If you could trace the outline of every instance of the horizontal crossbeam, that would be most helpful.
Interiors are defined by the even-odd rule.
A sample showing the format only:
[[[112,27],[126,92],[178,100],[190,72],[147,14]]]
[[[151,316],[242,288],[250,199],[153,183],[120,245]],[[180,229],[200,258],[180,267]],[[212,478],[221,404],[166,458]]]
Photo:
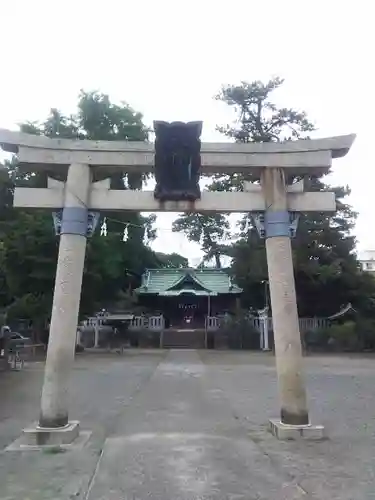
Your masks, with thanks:
[[[247,153],[220,153],[202,152],[201,157],[201,170],[203,174],[224,173],[259,173],[264,168],[278,167],[287,169],[292,173],[303,175],[310,172],[319,173],[325,173],[330,169],[332,161],[330,151],[314,151],[310,152],[301,152],[277,154]],[[19,159],[25,170],[31,169],[34,171],[48,168],[53,170],[60,166],[60,170],[65,171],[71,163],[83,163],[91,165],[96,171],[114,172],[118,171],[146,173],[154,171],[154,154],[141,152],[103,152],[56,150],[44,150],[21,147],[18,154]]]
[[[201,200],[194,202],[181,201],[177,202],[168,201],[163,203],[155,199],[152,191],[93,189],[91,193],[91,197],[89,206],[90,210],[105,211],[129,211],[152,212],[205,212],[234,213],[264,211],[266,206],[261,192],[203,192]],[[14,206],[21,208],[37,208],[56,209],[63,208],[64,192],[61,187],[43,189],[39,188],[16,188],[14,196]],[[335,194],[330,192],[312,192],[303,193],[297,192],[288,194],[288,207],[289,211],[308,212],[312,211],[325,212],[334,212],[336,208]]]
[[[17,153],[22,168],[27,171],[46,170],[65,172],[71,163],[87,163],[97,171],[113,172],[120,171],[152,172],[154,164],[154,147],[153,143],[117,141],[96,141],[60,139],[53,139],[0,129],[0,143],[5,150]],[[275,143],[250,143],[246,144],[228,143],[202,143],[201,151],[202,165],[202,173],[207,174],[216,173],[257,172],[264,168],[278,167],[287,169],[290,174],[300,175],[325,173],[329,170],[332,158],[343,156],[348,152],[355,138],[355,134],[322,139],[290,141]]]

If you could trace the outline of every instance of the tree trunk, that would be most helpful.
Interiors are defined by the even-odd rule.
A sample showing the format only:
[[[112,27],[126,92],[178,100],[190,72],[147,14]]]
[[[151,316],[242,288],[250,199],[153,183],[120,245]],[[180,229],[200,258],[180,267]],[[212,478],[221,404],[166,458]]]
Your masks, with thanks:
[[[220,269],[222,268],[221,263],[220,254],[217,252],[215,252],[214,256],[215,258],[216,266],[219,270]]]

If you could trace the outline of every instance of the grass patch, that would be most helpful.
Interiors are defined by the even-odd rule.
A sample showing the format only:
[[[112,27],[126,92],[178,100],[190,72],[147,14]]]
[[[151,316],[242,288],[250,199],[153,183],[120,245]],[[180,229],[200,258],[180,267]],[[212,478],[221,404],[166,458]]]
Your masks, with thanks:
[[[56,454],[65,453],[67,450],[64,448],[60,446],[53,446],[46,448],[44,451],[45,454],[55,455]]]

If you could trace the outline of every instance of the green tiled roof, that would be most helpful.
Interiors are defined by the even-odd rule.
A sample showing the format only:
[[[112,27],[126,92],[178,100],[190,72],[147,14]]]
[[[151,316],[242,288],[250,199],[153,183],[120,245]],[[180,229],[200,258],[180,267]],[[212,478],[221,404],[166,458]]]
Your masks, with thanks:
[[[148,270],[143,274],[141,287],[136,291],[141,295],[152,295],[177,296],[183,293],[191,293],[195,295],[239,294],[243,291],[232,282],[228,274],[224,271],[220,269],[198,269],[182,268],[178,269],[174,268],[168,268],[164,269],[152,269]]]

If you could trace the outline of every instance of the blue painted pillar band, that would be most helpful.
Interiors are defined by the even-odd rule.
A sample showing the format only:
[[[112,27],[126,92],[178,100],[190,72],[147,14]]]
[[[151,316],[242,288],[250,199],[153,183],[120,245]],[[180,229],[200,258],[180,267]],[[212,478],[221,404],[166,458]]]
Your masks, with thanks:
[[[264,221],[265,237],[270,238],[280,236],[284,236],[291,237],[290,223],[291,224],[289,212],[285,210],[286,211],[266,211],[264,217]]]
[[[65,207],[63,210],[62,217],[61,230],[60,234],[73,234],[82,236],[87,237],[88,215],[88,209],[83,207]]]

